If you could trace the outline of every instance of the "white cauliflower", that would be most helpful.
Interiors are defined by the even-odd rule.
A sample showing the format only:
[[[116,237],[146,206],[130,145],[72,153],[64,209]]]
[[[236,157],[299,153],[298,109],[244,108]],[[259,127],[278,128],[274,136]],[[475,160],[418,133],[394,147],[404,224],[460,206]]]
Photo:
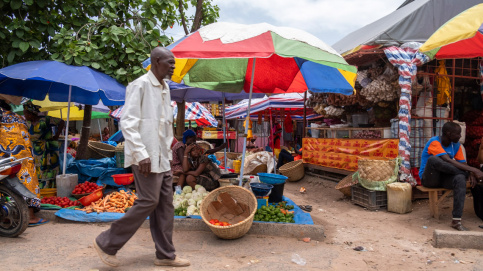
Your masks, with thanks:
[[[189,186],[185,186],[183,189],[183,193],[187,194],[192,192],[192,188]]]
[[[194,215],[195,212],[198,212],[199,214],[199,210],[195,207],[197,206],[188,206],[187,211],[187,216]]]
[[[202,186],[201,186],[197,189],[196,190],[197,192],[201,194],[205,193],[206,192],[207,192],[205,188]]]
[[[195,190],[197,190],[201,187],[203,186],[197,184],[196,186],[195,184]]]
[[[188,206],[196,206],[196,201],[192,198],[188,200]]]
[[[192,193],[188,193],[184,195],[184,199],[190,199],[192,197]]]

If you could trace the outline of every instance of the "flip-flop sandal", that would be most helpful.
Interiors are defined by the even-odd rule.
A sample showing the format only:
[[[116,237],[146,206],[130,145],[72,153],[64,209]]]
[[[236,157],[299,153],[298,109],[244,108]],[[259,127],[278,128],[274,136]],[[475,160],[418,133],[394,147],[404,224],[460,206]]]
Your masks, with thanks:
[[[31,223],[27,226],[29,227],[33,227],[45,224],[51,221],[47,220],[41,218],[37,223]]]
[[[311,212],[312,210],[312,206],[308,205],[299,205],[299,209],[300,208],[303,210],[307,212]]]

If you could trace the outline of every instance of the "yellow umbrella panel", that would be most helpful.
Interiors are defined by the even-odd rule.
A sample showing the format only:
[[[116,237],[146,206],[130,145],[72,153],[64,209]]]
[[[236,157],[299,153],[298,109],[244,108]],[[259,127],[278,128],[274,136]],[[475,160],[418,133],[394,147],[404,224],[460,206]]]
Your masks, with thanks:
[[[71,106],[69,120],[74,121],[82,121],[84,117],[84,110],[79,110],[79,108],[75,106]],[[64,108],[60,110],[52,111],[48,112],[48,115],[55,118],[62,118],[63,120],[67,120],[67,108]],[[109,114],[107,113],[92,111],[91,118],[94,119],[98,119],[109,118]]]

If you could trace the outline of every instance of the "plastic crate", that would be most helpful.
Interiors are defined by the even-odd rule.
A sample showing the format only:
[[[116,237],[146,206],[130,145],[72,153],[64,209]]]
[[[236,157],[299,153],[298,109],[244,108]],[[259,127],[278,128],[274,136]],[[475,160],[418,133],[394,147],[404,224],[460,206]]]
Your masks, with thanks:
[[[362,206],[370,210],[377,210],[383,207],[387,206],[387,191],[372,191],[365,188],[358,184],[352,186],[351,189],[352,199],[352,203]]]

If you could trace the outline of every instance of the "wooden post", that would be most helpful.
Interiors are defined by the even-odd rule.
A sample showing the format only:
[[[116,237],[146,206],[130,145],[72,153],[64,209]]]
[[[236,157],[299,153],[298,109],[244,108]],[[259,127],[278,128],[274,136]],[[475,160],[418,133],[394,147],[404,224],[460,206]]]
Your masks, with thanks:
[[[306,108],[307,92],[306,90],[304,93],[304,107],[303,111],[304,109],[303,124],[303,133],[302,138],[306,137]]]
[[[88,143],[90,135],[91,118],[92,110],[92,105],[85,105],[84,108],[84,114],[83,125],[82,127],[80,140],[76,157],[76,160],[85,160],[89,158],[88,155]]]

